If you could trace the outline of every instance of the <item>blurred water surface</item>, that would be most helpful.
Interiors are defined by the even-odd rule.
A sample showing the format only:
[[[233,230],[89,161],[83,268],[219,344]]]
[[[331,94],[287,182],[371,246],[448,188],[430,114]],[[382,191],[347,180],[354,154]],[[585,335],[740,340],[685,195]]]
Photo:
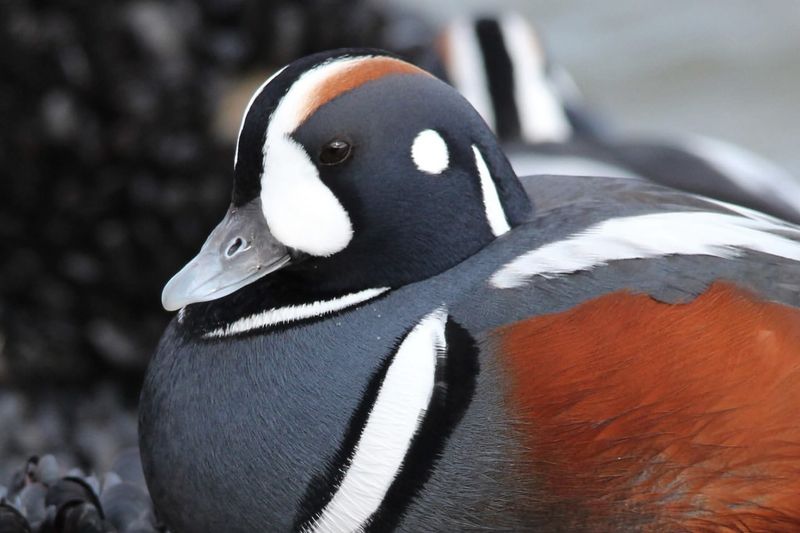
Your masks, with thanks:
[[[490,13],[504,9],[516,9],[526,14],[543,34],[553,56],[570,70],[590,103],[616,122],[623,131],[657,133],[694,133],[714,136],[745,146],[769,158],[800,178],[800,104],[800,3],[796,0],[676,0],[669,2],[654,0],[616,0],[610,3],[587,0],[509,0],[490,3],[478,0],[383,0],[389,3],[425,10],[442,23],[458,13]]]

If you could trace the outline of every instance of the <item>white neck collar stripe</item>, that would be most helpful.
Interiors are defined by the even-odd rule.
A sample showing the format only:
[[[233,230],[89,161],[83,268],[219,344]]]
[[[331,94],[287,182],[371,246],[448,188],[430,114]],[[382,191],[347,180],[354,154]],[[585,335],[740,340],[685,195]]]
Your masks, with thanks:
[[[222,338],[274,325],[288,323],[310,318],[321,317],[348,308],[375,298],[388,291],[389,287],[382,287],[365,290],[331,299],[302,304],[269,309],[262,312],[239,319],[227,325],[211,331],[203,335],[206,338]]]

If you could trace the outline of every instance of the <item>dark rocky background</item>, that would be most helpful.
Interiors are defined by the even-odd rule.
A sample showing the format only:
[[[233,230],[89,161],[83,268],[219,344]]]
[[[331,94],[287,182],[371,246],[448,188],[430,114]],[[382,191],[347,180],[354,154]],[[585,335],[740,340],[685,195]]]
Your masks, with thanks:
[[[233,147],[242,109],[254,88],[276,68],[303,54],[339,46],[379,46],[414,55],[431,37],[431,30],[416,17],[363,2],[335,0],[283,1],[216,0],[161,2],[152,1],[6,0],[0,3],[0,286],[0,485],[33,454],[55,453],[64,464],[102,470],[109,467],[117,451],[136,443],[135,402],[145,364],[171,315],[160,309],[160,292],[164,283],[197,249],[228,205]]]

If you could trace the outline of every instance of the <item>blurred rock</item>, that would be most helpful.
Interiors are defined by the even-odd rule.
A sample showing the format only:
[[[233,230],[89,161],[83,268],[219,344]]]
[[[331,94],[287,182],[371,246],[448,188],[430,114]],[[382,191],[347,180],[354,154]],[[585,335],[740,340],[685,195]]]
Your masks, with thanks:
[[[31,454],[41,457],[27,477],[49,484],[56,476],[65,474],[54,465],[66,463],[84,468],[89,472],[102,472],[112,467],[115,460],[121,461],[119,468],[124,476],[130,476],[135,467],[127,466],[125,462],[138,464],[138,457],[132,459],[118,453],[137,444],[137,419],[134,406],[114,383],[102,383],[91,387],[38,390],[34,401],[29,394],[18,391],[0,390],[0,456],[0,484],[12,488],[11,475]]]
[[[31,531],[28,521],[25,518],[16,508],[4,502],[0,502],[0,533],[26,533]]]
[[[78,469],[73,468],[67,471],[66,466],[61,466],[53,456],[32,457],[18,465],[12,476],[8,490],[0,484],[0,533],[30,531],[37,533],[122,533],[126,532],[153,533],[164,530],[158,521],[141,472],[142,468],[137,448],[122,451],[114,464],[124,467],[123,476],[112,469],[104,474],[105,483],[101,487],[95,476],[86,476]]]

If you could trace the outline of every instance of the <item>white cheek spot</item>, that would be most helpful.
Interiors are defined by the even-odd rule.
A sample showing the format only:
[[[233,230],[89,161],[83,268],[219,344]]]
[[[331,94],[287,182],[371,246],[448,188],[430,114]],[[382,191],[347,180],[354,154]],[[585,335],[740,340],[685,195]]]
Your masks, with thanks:
[[[315,256],[329,256],[343,250],[349,243],[353,235],[352,225],[347,212],[333,193],[321,180],[317,169],[303,147],[288,137],[282,136],[265,148],[264,167],[261,193],[262,209],[270,230],[277,239],[287,246]]]
[[[447,146],[443,138],[436,131],[427,129],[420,132],[414,139],[411,149],[411,156],[417,168],[421,171],[430,174],[440,174],[449,166],[449,154]]]

